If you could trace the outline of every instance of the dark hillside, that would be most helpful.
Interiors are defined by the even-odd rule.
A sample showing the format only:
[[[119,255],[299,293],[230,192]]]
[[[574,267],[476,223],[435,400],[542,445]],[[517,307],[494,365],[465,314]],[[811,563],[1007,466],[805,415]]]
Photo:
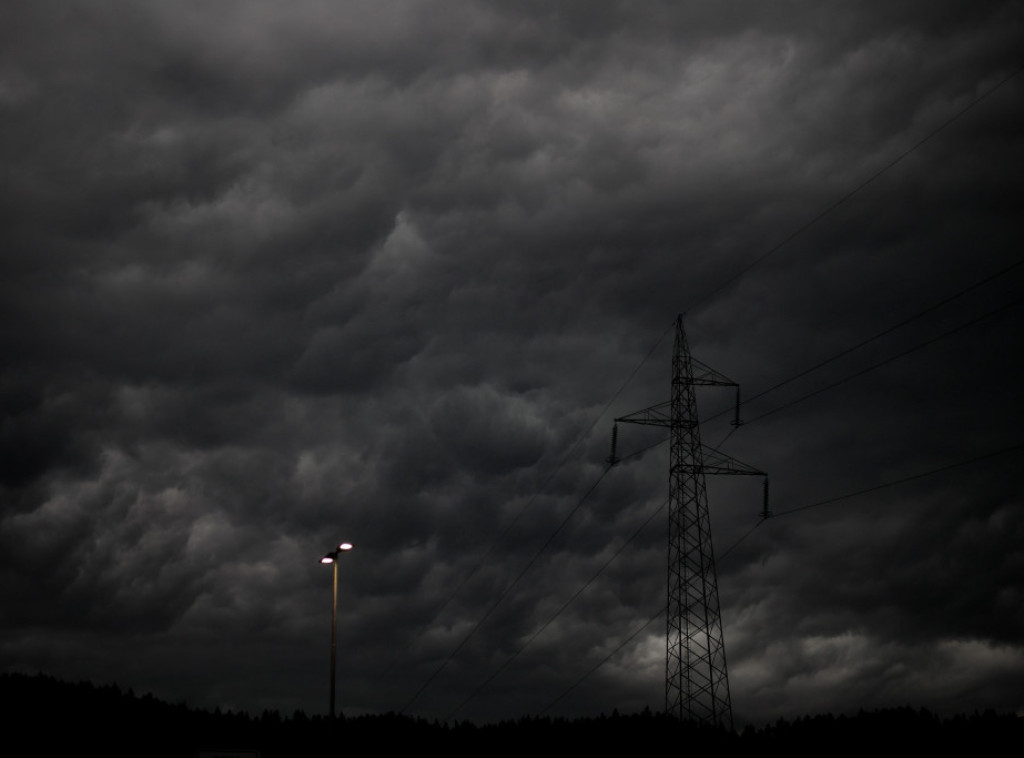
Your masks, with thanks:
[[[734,755],[763,755],[766,748],[801,753],[826,749],[836,752],[894,747],[979,749],[988,746],[1019,744],[1024,737],[1024,719],[992,712],[941,718],[922,709],[903,708],[859,713],[852,716],[817,715],[779,721],[761,728],[749,727],[739,734],[696,728],[651,712],[570,720],[532,717],[479,726],[466,722],[446,725],[394,714],[340,718],[335,722],[298,712],[288,716],[268,710],[258,716],[242,713],[198,710],[125,691],[114,685],[72,684],[48,676],[0,675],[0,696],[4,705],[7,743],[45,752],[97,749],[108,755],[193,756],[202,751],[255,750],[264,758],[305,754],[315,750],[324,754],[349,752],[354,746],[419,750],[428,744],[459,753],[502,753],[533,749],[542,744],[604,751],[635,750],[637,745],[673,743],[692,749],[708,748]]]

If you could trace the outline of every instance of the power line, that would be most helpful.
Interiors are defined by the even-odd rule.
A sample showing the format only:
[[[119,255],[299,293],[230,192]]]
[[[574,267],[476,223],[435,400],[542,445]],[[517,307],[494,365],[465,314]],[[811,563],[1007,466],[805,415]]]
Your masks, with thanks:
[[[1024,303],[1024,298],[1019,298],[917,344],[883,360],[743,422],[744,427],[862,376],[939,341],[978,324],[1003,312]],[[740,405],[745,405],[848,354],[941,306],[1005,273],[1024,264],[1022,260],[920,312],[851,347],[845,349],[810,368],[801,371],[769,388],[742,401]],[[633,457],[663,444],[669,440],[665,437],[628,456]],[[721,447],[739,427],[733,427],[715,447]],[[726,410],[705,418],[705,422],[718,418],[733,411]]]
[[[1023,297],[994,309],[976,318],[955,327],[830,385],[752,419],[746,423],[751,423],[862,375],[981,322],[1024,302]],[[1024,442],[994,452],[949,464],[930,470],[793,509],[776,512],[773,518],[833,503],[933,475],[962,466],[978,462],[1023,448]],[[1024,262],[1019,262],[1011,265],[910,318],[835,356],[826,363],[892,331],[897,328],[1016,268]],[[566,690],[547,707],[544,712],[548,710],[584,681],[641,632],[664,611],[660,612],[631,634],[625,641]],[[764,518],[757,522],[718,557],[720,563],[765,522]],[[666,442],[667,438],[654,443],[631,455],[637,455]],[[797,377],[806,375],[810,370],[799,373]],[[766,395],[773,387],[757,396]],[[731,432],[722,440],[728,439]]]
[[[423,634],[441,615],[472,577],[476,575],[487,559],[539,496],[544,493],[558,474],[629,384],[654,353],[675,323],[671,321],[652,346],[609,400],[547,478],[539,489],[491,543],[480,559],[466,575],[437,612],[424,624],[417,631],[400,651],[392,659],[377,679],[382,678]],[[567,521],[582,505],[582,499],[527,566],[472,629],[470,633],[442,663],[407,703],[401,712],[406,710],[441,672],[520,579]],[[590,490],[597,486],[597,481]],[[606,474],[606,470],[598,480]]]
[[[641,626],[635,630],[621,643],[600,661],[592,667],[561,693],[541,711],[541,715],[546,713],[580,685],[595,672],[607,663],[619,652],[652,623],[665,613],[666,608],[661,608]],[[763,518],[736,541],[718,558],[719,562],[750,535],[763,522]],[[667,500],[645,521],[644,526],[667,505]],[[629,544],[639,533],[639,529],[623,547]],[[622,548],[614,556],[617,557]],[[607,563],[602,569],[607,568]]]
[[[887,359],[841,380],[818,390],[790,403],[786,404],[753,419],[746,423],[751,423],[813,396],[865,374],[899,358],[903,357],[924,347],[980,322],[1014,306],[1024,301],[1024,298],[1021,299],[995,309],[977,318],[956,327]],[[993,457],[990,455],[976,459],[951,465],[932,471],[914,475],[894,482],[888,483],[834,498],[809,506],[805,506],[798,509],[776,513],[776,516],[783,515],[808,508],[817,506],[844,499],[868,492],[883,488],[926,476],[977,460],[981,460],[987,457]],[[763,518],[756,523],[717,558],[720,563],[723,560],[758,528],[764,522]],[[920,315],[937,307],[986,282],[1014,268],[1020,264],[1015,264],[1007,268],[968,288],[925,311]],[[629,457],[637,456],[645,452],[666,442],[668,438],[664,438],[623,458],[623,460]],[[476,691],[468,698],[466,702],[476,695],[479,690],[488,683],[506,666],[510,663],[512,659],[519,655],[526,646],[524,646],[510,659]],[[568,602],[544,626],[541,631],[557,617],[568,606]],[[591,583],[589,582],[569,600],[570,603]],[[625,546],[624,544],[616,553],[609,562],[617,557]],[[736,429],[730,431],[722,441],[723,443]],[[859,347],[856,346],[840,353],[843,354]],[[885,334],[901,325],[897,325],[884,332]],[[803,371],[799,376],[808,373]],[[767,394],[768,391],[766,391],[760,395]],[[607,564],[600,570],[603,571]],[[533,637],[527,644],[533,641]],[[572,687],[578,686],[578,682],[577,684]],[[631,539],[626,544],[633,540]],[[591,580],[595,579],[596,575]]]
[[[1010,446],[978,456],[948,464],[929,470],[852,492],[830,498],[806,505],[775,512],[772,519],[835,503],[844,500],[931,476],[964,466],[976,463],[1019,450],[1024,449],[1024,441]]]
[[[579,510],[611,469],[610,464],[598,477],[572,510],[567,515],[511,583],[506,588],[456,648],[415,694],[402,711],[406,710],[441,672],[479,628],[507,596],[550,545],[556,536]],[[657,513],[663,509],[665,504],[656,509],[623,545],[613,555],[521,648],[508,659],[446,718],[451,718],[469,702],[505,668],[527,648],[584,590],[588,588],[649,523]],[[620,461],[641,455],[648,450],[663,443],[658,442],[622,457]]]
[[[947,128],[974,107],[1024,70],[1024,65],[995,84],[906,150],[794,231],[774,246],[748,264],[694,305],[706,302],[751,270],[861,191]],[[774,386],[750,398],[746,402],[761,397],[846,355],[912,322],[1021,265],[1024,261],[1020,261],[893,326]],[[753,419],[755,421],[873,370],[1016,305],[1018,301],[999,308],[844,379]],[[954,464],[807,506],[777,513],[776,516],[789,514],[891,486],[992,457],[1024,446],[1018,445],[1008,449]],[[541,712],[546,713],[621,650],[663,613],[662,608],[657,613],[632,633],[618,646],[563,692]],[[719,556],[719,562],[728,555],[764,522],[762,518]],[[722,441],[727,440],[732,431]]]
[[[1021,66],[979,95],[925,136],[873,174],[828,206],[772,247],[749,263],[708,294],[696,302],[693,307],[705,303],[730,285],[744,276],[753,268],[771,256],[871,184],[947,128],[973,108],[1014,78],[1024,70],[1024,66]]]
[[[809,504],[777,512],[771,518],[776,518],[831,504],[941,473],[957,468],[977,463],[1012,452],[1024,449],[1024,442],[1019,442],[1001,449],[918,473]],[[662,608],[628,636],[622,643],[580,677],[542,710],[541,714],[546,713],[604,665],[660,616],[664,614],[665,609]],[[718,557],[719,563],[767,520],[761,518]]]
[[[717,561],[719,565],[729,554],[752,534],[760,525],[764,523],[765,519],[763,518],[757,522],[728,548],[718,556]]]
[[[641,626],[631,633],[628,637],[606,656],[600,661],[592,667],[544,708],[540,711],[540,715],[544,715],[600,668],[604,665],[649,626],[653,622],[665,614],[667,608],[661,608]]]
[[[830,358],[783,381],[747,399],[744,404],[769,393],[900,328],[1013,270],[1024,264],[1024,261],[1018,261],[961,290],[933,305],[857,344],[841,351]],[[1024,302],[1023,297],[992,310],[974,319],[951,329],[842,379],[749,420],[745,423],[752,423],[852,380],[983,321]],[[533,641],[546,628],[599,576],[633,539],[632,536],[592,578],[579,590],[515,653],[508,659],[449,715],[453,715],[459,711],[521,654]],[[520,580],[567,522],[578,510],[607,473],[606,469],[579,503],[567,516],[539,551],[463,641],[414,697],[413,701],[447,664]],[[736,542],[720,555],[719,560],[724,559],[764,521],[758,522]],[[842,499],[928,475],[927,473],[837,498]],[[626,456],[622,460],[637,456],[666,442],[664,438]],[[654,346],[631,374],[626,384],[630,382],[664,337],[664,332]],[[624,384],[602,412],[602,416],[623,390]],[[734,428],[722,439],[723,443],[732,435]],[[596,419],[588,429],[588,434],[596,424]],[[793,511],[784,511],[774,515],[783,515]],[[716,414],[713,418],[724,414]]]
[[[972,320],[951,329],[857,372],[759,415],[745,422],[749,424],[760,420],[850,381],[915,352],[965,329],[976,325],[1002,312],[1024,303],[1024,298],[1020,298],[990,311]]]
[[[659,508],[650,515],[641,526],[577,592],[556,611],[534,635],[466,698],[449,716],[454,715],[473,699],[509,665],[595,581],[664,507],[663,503]],[[805,396],[752,419],[745,423],[751,423],[851,380],[954,334],[1024,302],[1021,298],[982,315],[876,364]],[[995,457],[1024,447],[1022,443],[1004,449],[849,493],[800,507],[776,512],[772,518],[826,505],[936,474],[955,468]],[[548,705],[541,713],[547,712],[609,660],[665,611],[661,610],[635,631],[621,644]],[[982,284],[1020,265],[1014,264],[917,315],[883,332],[887,333],[900,326]],[[717,557],[719,562],[723,560],[765,522],[762,518]],[[557,529],[555,535],[576,512],[608,471],[609,466]],[[664,438],[626,456],[622,460],[638,456],[666,442]],[[513,586],[532,565],[533,560],[514,582]],[[851,351],[871,340],[862,343],[839,354],[841,355]],[[542,550],[551,542],[553,534]],[[723,440],[732,435],[732,430]],[[758,396],[767,394],[767,390]],[[798,375],[805,375],[809,370]]]
[[[668,503],[667,499],[657,508],[653,510],[639,527],[620,546],[590,578],[553,614],[545,621],[518,650],[509,657],[462,702],[459,706],[446,716],[444,720],[449,720],[478,695],[482,692],[485,687],[496,678],[512,663],[581,595],[585,592],[639,535],[664,508]]]
[[[751,423],[869,372],[987,319],[1024,301],[1024,297],[997,308],[887,359],[805,396],[752,419],[745,423]],[[773,518],[855,497],[864,494],[929,476],[962,466],[988,459],[1024,447],[1022,443],[995,452],[950,464],[931,470],[835,497],[816,503],[774,513]],[[911,318],[877,335],[872,340],[934,309],[1020,265],[1016,263]],[[755,531],[766,519],[760,519],[717,558],[719,562],[723,560]],[[593,668],[548,706],[550,708],[612,657],[623,646],[619,647]],[[631,455],[636,455],[666,442],[665,438]],[[626,641],[630,641],[651,622],[649,620],[645,625],[631,635]],[[870,341],[868,340],[839,354],[843,355]],[[797,375],[797,377],[807,374],[809,370]],[[757,396],[766,395],[769,389]],[[732,430],[722,441],[732,435]],[[787,380],[776,387],[791,381]]]
[[[801,226],[774,246],[754,260],[697,303],[699,304],[709,299],[743,276],[754,267],[762,262],[862,190],[891,169],[912,153],[932,139],[961,117],[971,109],[1020,73],[1024,65],[1010,74],[973,100],[939,126],[898,156]],[[540,549],[456,648],[416,693],[403,710],[403,713],[441,672],[518,583],[572,517],[579,509],[610,469],[606,469],[578,503],[559,525]],[[981,321],[1001,311],[1016,305],[1022,301],[1016,301],[993,311],[979,318],[958,327],[844,379],[759,416],[750,421],[758,420],[855,378],[924,347],[929,344]],[[668,327],[658,339],[656,343],[631,373],[625,382],[613,396],[559,464],[555,471],[545,482],[538,494],[545,491],[549,484],[590,433],[596,425],[650,357],[667,332]],[[768,389],[750,399],[762,396],[789,382],[801,377],[846,354],[916,319],[996,277],[1021,264],[1017,263],[981,282],[889,329],[793,377],[780,384]],[[629,642],[664,611],[660,611],[634,633],[606,658],[581,678],[569,691],[574,688]],[[457,708],[456,712],[460,709],[497,675],[536,638],[535,634],[516,654],[504,664]],[[438,613],[426,626],[430,625],[447,606],[468,580],[480,567],[486,558],[493,550],[494,543],[478,564],[463,581]],[[533,503],[537,496],[535,494],[497,539],[504,537],[525,511]],[[541,632],[598,576],[596,575],[582,588],[542,627]],[[757,523],[720,557],[724,557],[736,547],[740,541],[746,539],[761,522]],[[629,541],[627,541],[599,571],[598,575],[615,559]],[[901,482],[895,482],[848,495],[842,497],[849,497]],[[783,512],[775,515],[783,515],[825,503],[825,502]],[[569,692],[565,692],[544,711],[544,713]],[[647,450],[662,444],[663,440],[644,448]],[[929,474],[920,474],[900,481],[907,481]],[[841,497],[826,502],[833,502]],[[418,634],[422,634],[422,628]]]
[[[601,474],[571,511],[566,515],[558,526],[500,595],[454,649],[428,678],[401,710],[400,713],[404,713],[447,666],[517,585],[539,558],[547,549],[555,538],[585,502],[600,483],[611,467],[609,466]]]
[[[1024,259],[1021,259],[928,307],[858,343],[842,350],[828,358],[772,386],[745,399],[742,404],[747,404],[768,394],[833,362],[911,323],[1008,273],[1024,265]],[[717,414],[714,418],[723,414]]]
[[[568,600],[515,652],[508,658],[450,713],[444,718],[447,720],[453,717],[479,694],[492,681],[534,642],[585,590],[589,588],[650,523],[656,515],[662,511],[668,503],[667,499],[658,508],[651,512],[645,520],[615,552]],[[621,462],[640,455],[665,443],[669,439],[665,438],[617,459]],[[750,531],[724,552],[721,558],[727,555],[744,539],[749,536]]]

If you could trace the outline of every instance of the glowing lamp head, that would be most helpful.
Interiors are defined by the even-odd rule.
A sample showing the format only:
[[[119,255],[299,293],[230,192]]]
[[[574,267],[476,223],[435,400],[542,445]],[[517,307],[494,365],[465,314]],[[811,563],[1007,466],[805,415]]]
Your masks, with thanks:
[[[328,554],[319,560],[321,564],[330,564],[335,562],[335,558],[332,554]]]
[[[348,542],[343,542],[338,546],[338,550],[343,551],[348,551],[353,549],[353,545]]]

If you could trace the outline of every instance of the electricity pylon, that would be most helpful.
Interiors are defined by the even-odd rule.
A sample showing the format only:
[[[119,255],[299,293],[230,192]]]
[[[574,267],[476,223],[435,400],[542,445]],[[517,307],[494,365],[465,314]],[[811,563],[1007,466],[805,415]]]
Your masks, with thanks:
[[[670,431],[669,510],[665,712],[682,720],[732,728],[732,713],[705,479],[705,474],[767,475],[701,443],[695,391],[696,386],[732,386],[737,388],[735,425],[739,425],[739,388],[736,383],[690,356],[681,314],[677,318],[672,367],[671,401],[615,419],[609,464],[617,463],[615,451],[618,422],[667,427]],[[764,490],[765,510],[767,514],[767,477]]]

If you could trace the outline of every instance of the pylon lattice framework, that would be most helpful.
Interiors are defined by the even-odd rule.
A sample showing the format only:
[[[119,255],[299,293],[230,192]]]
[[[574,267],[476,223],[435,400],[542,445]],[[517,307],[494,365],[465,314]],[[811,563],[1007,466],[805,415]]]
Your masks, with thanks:
[[[669,511],[665,710],[680,719],[732,728],[732,711],[705,480],[705,474],[738,474],[766,476],[762,472],[701,444],[695,386],[732,386],[737,388],[737,415],[733,423],[738,425],[739,396],[737,383],[691,358],[681,316],[677,317],[672,366],[671,401],[615,419],[619,422],[668,427],[670,431]],[[613,450],[609,462],[614,465],[617,431],[613,429]]]

